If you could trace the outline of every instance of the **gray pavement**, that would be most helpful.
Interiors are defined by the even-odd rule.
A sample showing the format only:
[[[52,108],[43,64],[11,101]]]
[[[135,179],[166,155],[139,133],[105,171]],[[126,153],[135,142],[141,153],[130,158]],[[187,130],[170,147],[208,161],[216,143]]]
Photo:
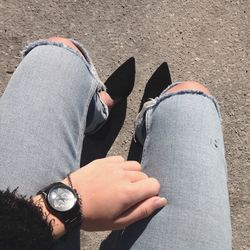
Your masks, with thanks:
[[[228,164],[229,185],[233,232],[233,250],[250,249],[250,183],[249,178],[250,156],[250,131],[249,127],[250,119],[249,46],[249,18],[250,2],[246,0],[192,0],[175,1],[165,0],[126,0],[114,1],[49,0],[45,1],[31,0],[0,0],[0,92],[2,93],[10,77],[20,60],[20,51],[25,42],[40,38],[45,38],[56,35],[75,38],[83,42],[89,49],[100,75],[103,80],[121,63],[131,56],[135,56],[137,61],[137,72],[136,85],[133,93],[129,98],[127,119],[121,132],[109,154],[120,154],[126,157],[133,128],[133,120],[135,116],[145,83],[156,67],[163,61],[167,61],[170,65],[173,81],[184,80],[195,80],[206,84],[217,98],[221,106],[225,136],[226,153]],[[82,249],[96,250],[101,239],[107,233],[84,233]]]

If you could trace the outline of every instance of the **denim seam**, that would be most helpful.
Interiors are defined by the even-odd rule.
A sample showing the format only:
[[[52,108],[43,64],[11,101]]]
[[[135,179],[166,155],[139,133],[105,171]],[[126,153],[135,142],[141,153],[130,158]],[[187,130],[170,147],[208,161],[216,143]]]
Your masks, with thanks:
[[[147,168],[146,167],[146,165],[144,163],[144,157],[142,157],[146,155],[145,152],[148,144],[149,138],[149,130],[151,126],[151,121],[153,120],[148,117],[151,115],[151,112],[147,113],[145,115],[145,121],[146,135],[145,142],[144,140],[142,154],[141,165],[145,167],[143,169]]]
[[[106,117],[104,121],[102,123],[98,124],[97,124],[96,128],[92,131],[85,132],[85,135],[91,135],[95,133],[101,129],[104,125],[106,122],[108,118],[110,113],[107,105],[103,102],[101,98],[99,96],[99,99],[101,103],[103,108],[103,112],[105,113]]]
[[[87,119],[87,115],[90,103],[96,90],[96,87],[98,83],[96,80],[96,79],[93,78],[92,81],[91,86],[89,91],[88,100],[85,102],[87,103],[85,111],[82,115],[81,118],[80,124],[81,124],[80,128],[79,135],[76,148],[77,148],[77,153],[76,151],[77,159],[78,160],[80,160],[80,158],[82,147],[84,136],[84,128],[86,127]],[[92,84],[93,82],[95,85]],[[85,122],[84,120],[85,118]]]

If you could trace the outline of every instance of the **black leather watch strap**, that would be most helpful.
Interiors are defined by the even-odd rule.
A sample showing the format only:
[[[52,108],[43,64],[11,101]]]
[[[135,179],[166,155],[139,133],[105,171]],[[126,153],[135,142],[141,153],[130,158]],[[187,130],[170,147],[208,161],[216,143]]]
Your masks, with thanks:
[[[50,212],[55,216],[65,225],[66,233],[68,233],[75,229],[80,227],[82,223],[82,216],[80,202],[77,194],[74,189],[60,182],[58,182],[50,185],[44,188],[37,193],[42,195],[45,202],[45,204],[49,212]],[[49,203],[48,198],[47,198],[49,193],[51,189],[56,187],[60,188],[59,187],[67,189],[71,191],[77,198],[77,200],[74,206],[69,210],[64,212],[55,210]]]
[[[62,212],[60,213],[58,218],[64,223],[66,230],[66,232],[69,232],[77,228],[80,228],[82,222],[82,218],[81,209],[79,203],[80,202],[76,202],[75,206],[69,211],[68,210],[67,214]]]

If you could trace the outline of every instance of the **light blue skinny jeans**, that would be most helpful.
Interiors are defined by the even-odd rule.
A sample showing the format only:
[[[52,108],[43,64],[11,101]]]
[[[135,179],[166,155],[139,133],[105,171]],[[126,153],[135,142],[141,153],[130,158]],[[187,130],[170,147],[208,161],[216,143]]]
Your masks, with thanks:
[[[230,213],[227,186],[227,173],[224,152],[223,134],[221,128],[218,106],[213,98],[200,92],[190,91],[186,91],[173,94],[164,93],[159,97],[147,103],[136,119],[136,137],[143,145],[142,167],[147,174],[158,179],[161,184],[161,196],[168,198],[168,205],[162,209],[154,216],[134,224],[122,231],[112,233],[102,245],[103,249],[182,250],[186,249],[199,250],[231,250],[231,234]],[[39,41],[28,46],[24,52],[25,56],[13,75],[0,101],[0,189],[19,187],[19,192],[31,196],[47,185],[65,178],[67,174],[79,168],[82,149],[82,143],[86,132],[93,132],[105,122],[108,116],[108,108],[99,100],[98,91],[105,88],[101,82],[87,53],[78,43],[74,42],[81,50],[83,55],[61,44],[44,41]],[[80,250],[79,230],[59,241],[56,249]],[[83,153],[88,154],[88,148]]]

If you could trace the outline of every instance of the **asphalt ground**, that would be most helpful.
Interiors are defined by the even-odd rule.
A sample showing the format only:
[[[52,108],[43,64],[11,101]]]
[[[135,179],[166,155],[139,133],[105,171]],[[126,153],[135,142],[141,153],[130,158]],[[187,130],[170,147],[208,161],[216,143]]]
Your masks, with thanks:
[[[202,0],[178,0],[174,1],[166,0],[136,0],[105,1],[55,0],[40,1],[34,0],[0,0],[0,93],[3,93],[9,79],[20,61],[20,51],[26,42],[57,35],[74,38],[82,42],[90,51],[94,62],[102,79],[105,80],[110,73],[116,69],[118,65],[131,56],[135,56],[137,65],[136,84],[133,93],[128,100],[127,118],[122,129],[109,154],[119,154],[127,156],[131,136],[133,132],[133,121],[136,115],[143,89],[147,80],[153,72],[163,61],[167,61],[170,67],[173,81],[188,80],[195,80],[205,84],[217,99],[221,108],[225,138],[226,154],[228,165],[228,180],[232,218],[233,238],[233,249],[250,249],[250,183],[249,178],[250,156],[250,132],[249,125],[250,111],[249,54],[249,18],[250,2],[246,0],[216,0],[212,1]],[[98,249],[101,238],[105,237],[105,233],[83,233],[82,249]]]

